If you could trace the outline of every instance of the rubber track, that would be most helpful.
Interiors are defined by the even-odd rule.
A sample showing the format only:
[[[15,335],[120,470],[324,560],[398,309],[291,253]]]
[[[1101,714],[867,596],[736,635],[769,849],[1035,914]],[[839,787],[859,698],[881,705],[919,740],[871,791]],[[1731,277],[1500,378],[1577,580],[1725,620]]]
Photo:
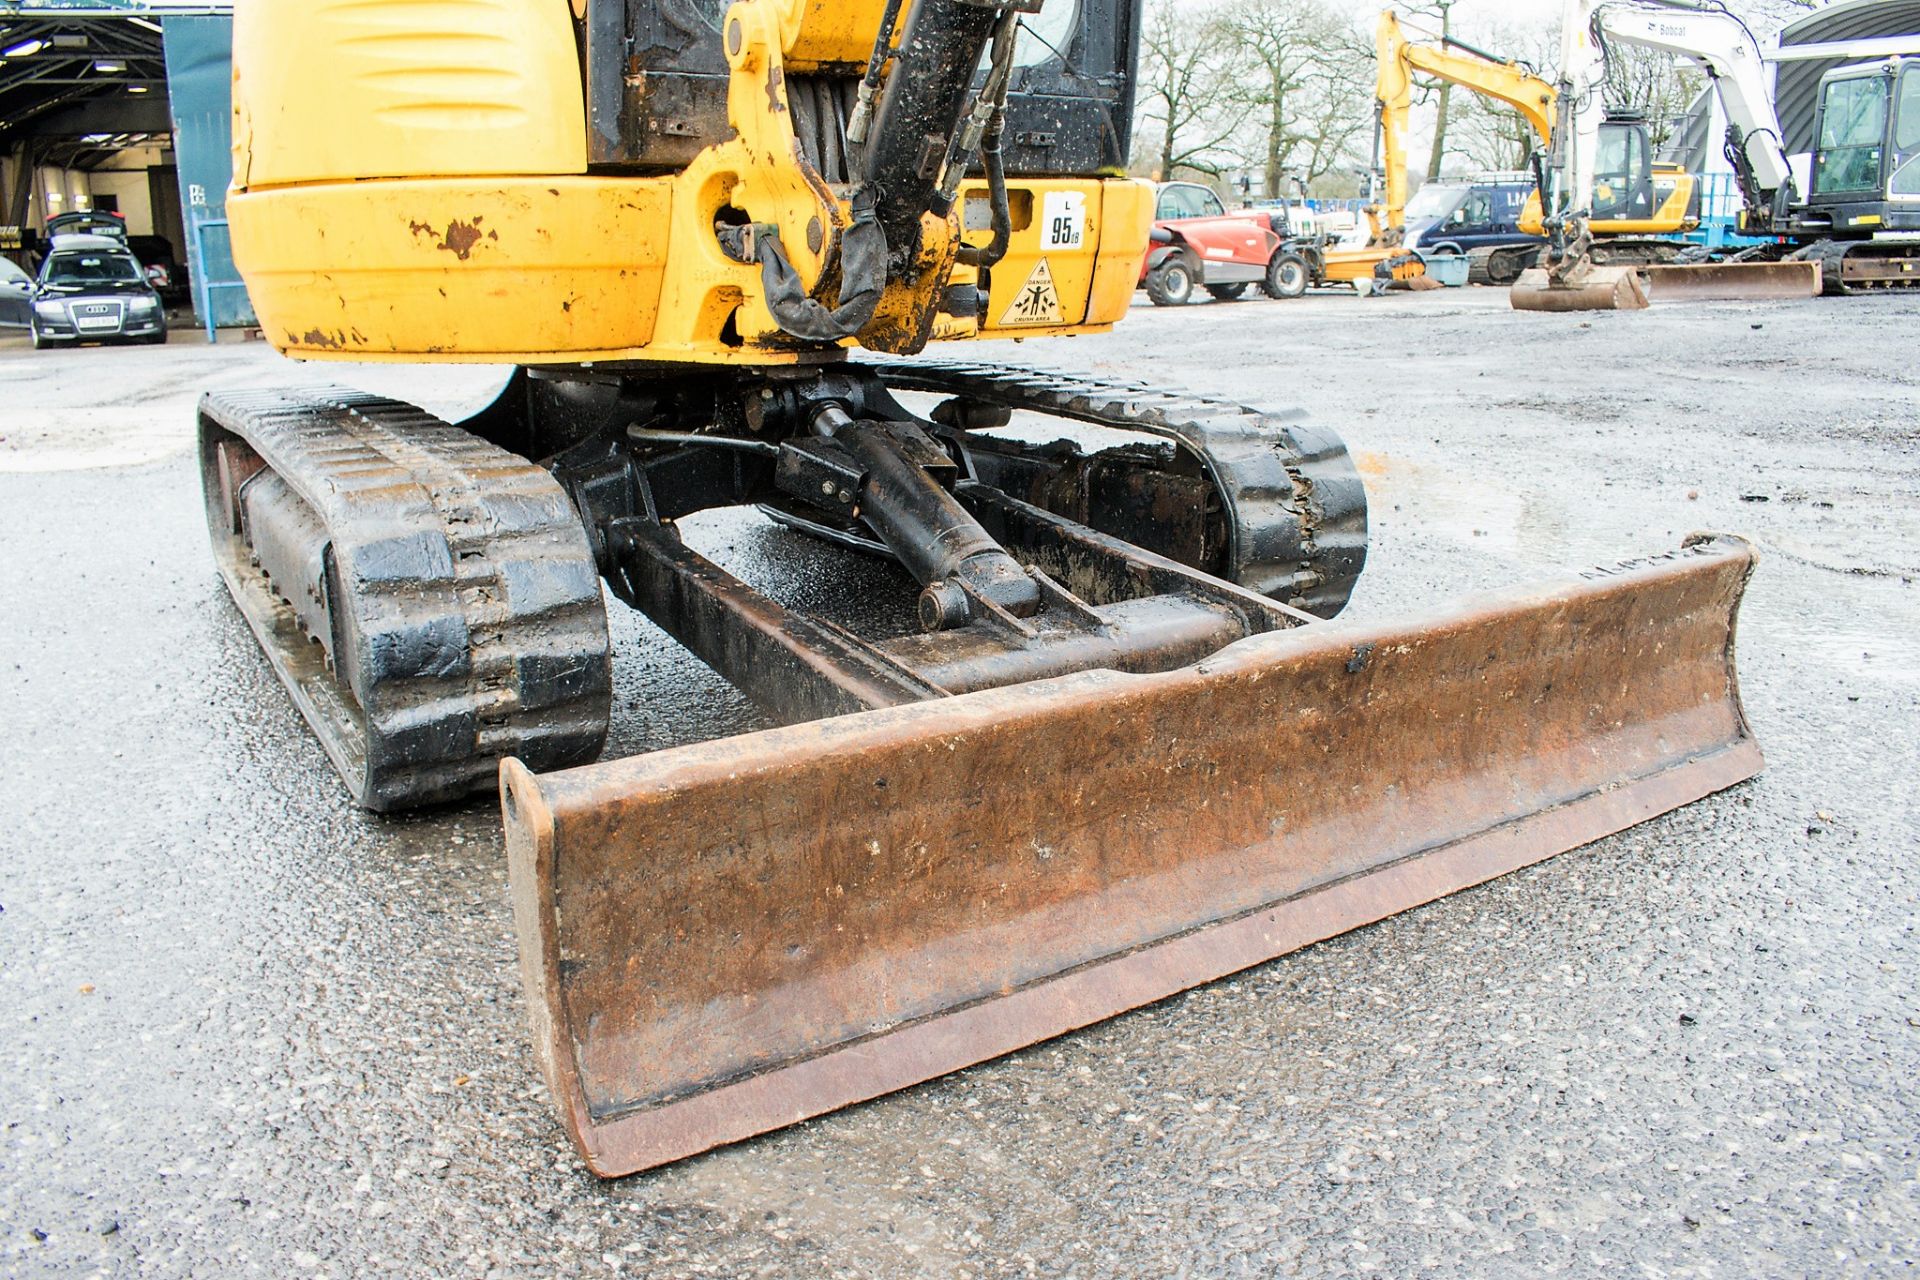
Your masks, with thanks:
[[[1818,261],[1821,265],[1824,296],[1839,296],[1870,293],[1885,290],[1908,290],[1920,288],[1920,272],[1898,280],[1859,287],[1847,284],[1843,279],[1843,260],[1856,253],[1868,258],[1876,251],[1894,259],[1920,258],[1920,251],[1909,242],[1828,240],[1818,242],[1801,249],[1791,256],[1797,259]]]
[[[1268,412],[1240,404],[1156,388],[1136,381],[1107,381],[992,365],[953,361],[918,361],[874,366],[889,387],[955,395],[1011,409],[1029,411],[1173,439],[1203,459],[1230,516],[1227,579],[1318,616],[1331,617],[1344,606],[1365,563],[1367,532],[1365,490],[1343,444],[1335,433],[1307,422],[1302,411]]]
[[[1680,252],[1690,246],[1680,242],[1647,237],[1596,237],[1589,255],[1595,265],[1628,266],[1670,265],[1677,260]]]
[[[1469,284],[1510,286],[1526,266],[1534,265],[1542,250],[1538,245],[1502,246],[1476,248],[1469,251]],[[1506,259],[1526,259],[1497,276],[1492,267],[1492,260],[1497,256]]]
[[[201,401],[203,451],[213,448],[220,430],[242,438],[325,525],[334,571],[329,591],[339,638],[330,671],[316,661],[317,647],[300,635],[289,606],[269,591],[241,541],[216,522],[213,541],[236,600],[361,805],[380,810],[405,808],[493,788],[500,758],[514,755],[538,771],[586,762],[597,756],[606,736],[611,700],[610,646],[597,573],[581,522],[549,472],[411,405],[342,388],[210,394]]]

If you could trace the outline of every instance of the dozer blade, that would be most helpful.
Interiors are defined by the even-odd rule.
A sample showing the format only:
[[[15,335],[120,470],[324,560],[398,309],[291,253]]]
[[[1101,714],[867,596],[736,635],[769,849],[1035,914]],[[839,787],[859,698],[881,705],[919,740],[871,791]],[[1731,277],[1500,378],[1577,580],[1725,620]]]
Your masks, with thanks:
[[[1148,676],[1099,671],[820,721],[540,776],[509,760],[502,778],[516,926],[538,1057],[559,1109],[590,1168],[609,1177],[647,1168],[898,1089],[1137,1007],[1573,848],[1752,776],[1763,763],[1739,705],[1732,657],[1736,611],[1753,559],[1744,541],[1701,537],[1681,552],[1538,589],[1473,598],[1414,620],[1362,625],[1332,622],[1247,637],[1193,667]]]
[[[1516,310],[1554,312],[1645,309],[1650,303],[1643,267],[1590,265],[1561,283],[1554,281],[1545,268],[1530,268],[1522,273],[1510,290],[1510,304]]]
[[[1643,268],[1648,276],[1650,297],[1655,301],[1770,300],[1820,296],[1823,286],[1821,263],[1807,259],[1774,262],[1735,262],[1656,265]]]

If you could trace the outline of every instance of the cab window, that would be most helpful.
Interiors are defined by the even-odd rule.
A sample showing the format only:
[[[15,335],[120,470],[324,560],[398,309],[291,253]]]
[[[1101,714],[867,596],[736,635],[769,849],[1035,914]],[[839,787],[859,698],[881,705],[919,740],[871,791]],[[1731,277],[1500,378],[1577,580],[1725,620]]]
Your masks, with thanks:
[[[1870,190],[1878,186],[1886,122],[1888,81],[1879,75],[1834,81],[1827,86],[1823,99],[1813,186],[1817,192]]]
[[[1920,66],[1912,66],[1903,72],[1896,116],[1895,148],[1904,153],[1920,149]]]
[[[1920,196],[1920,66],[1909,66],[1903,73],[1896,112],[1895,135],[1896,150],[1906,158],[1892,176],[1889,185],[1889,195],[1905,197]]]
[[[1224,207],[1213,191],[1205,187],[1189,183],[1175,183],[1163,188],[1157,200],[1156,218],[1172,219],[1221,215],[1225,212]]]
[[[1038,13],[1025,14],[1020,24],[1015,46],[1014,65],[1023,68],[1037,66],[1050,60],[1066,58],[1079,18],[1077,0],[1054,0]]]
[[[1644,150],[1644,134],[1640,129],[1630,127],[1602,128],[1600,135],[1595,167],[1592,215],[1595,219],[1627,220],[1646,216],[1651,206],[1650,184],[1646,177],[1649,166]]]

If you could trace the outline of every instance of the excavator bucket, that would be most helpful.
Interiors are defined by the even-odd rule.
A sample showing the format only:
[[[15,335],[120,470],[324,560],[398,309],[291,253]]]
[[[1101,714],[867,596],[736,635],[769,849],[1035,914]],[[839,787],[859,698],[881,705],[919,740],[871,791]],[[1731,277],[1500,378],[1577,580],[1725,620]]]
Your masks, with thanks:
[[[1816,297],[1823,292],[1822,264],[1811,259],[1770,262],[1734,262],[1658,265],[1645,268],[1652,300],[1663,303],[1674,301],[1717,301],[1774,300]]]
[[[1763,763],[1739,704],[1733,661],[1734,622],[1753,554],[1739,539],[1698,537],[1680,552],[1529,590],[1468,599],[1406,621],[1318,623],[1246,637],[1193,666],[1151,675],[1098,671],[858,713],[539,776],[509,759],[501,773],[516,928],[537,1053],[555,1101],[588,1165],[606,1177],[631,1173],[899,1089],[1137,1007],[1593,841],[1753,775]]]
[[[1554,279],[1545,268],[1528,268],[1511,287],[1510,304],[1516,310],[1554,312],[1645,309],[1649,304],[1649,293],[1644,267],[1588,265],[1562,279]]]

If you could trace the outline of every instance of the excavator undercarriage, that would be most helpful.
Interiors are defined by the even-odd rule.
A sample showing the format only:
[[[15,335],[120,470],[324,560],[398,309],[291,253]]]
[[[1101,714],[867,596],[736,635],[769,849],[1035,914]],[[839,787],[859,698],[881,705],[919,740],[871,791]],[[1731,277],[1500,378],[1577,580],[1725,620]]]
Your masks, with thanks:
[[[202,452],[211,534],[233,595],[361,804],[391,810],[490,788],[500,772],[522,958],[542,1066],[590,1165],[626,1173],[942,1073],[1154,999],[1556,853],[1750,775],[1760,763],[1734,691],[1733,617],[1753,557],[1742,542],[1704,538],[1669,556],[1383,624],[1333,624],[1365,561],[1365,493],[1338,438],[1302,418],[1152,388],[954,362],[898,362],[741,376],[585,381],[521,375],[465,430],[393,401],[344,390],[210,395],[202,406]],[[811,534],[892,556],[918,586],[916,631],[864,635],[763,594],[683,543],[674,522],[705,507],[747,504]],[[790,727],[593,765],[607,731],[613,682],[599,579]],[[937,396],[924,416],[900,402]]]
[[[1150,389],[963,363],[901,362],[878,366],[592,382],[517,375],[495,404],[469,422],[490,440],[396,402],[344,389],[208,396],[202,407],[202,452],[211,528],[228,582],[361,804],[384,811],[490,789],[501,757],[546,770],[594,759],[604,741],[612,686],[598,578],[785,723],[843,714],[1090,669],[1157,671],[1191,663],[1244,636],[1297,626],[1342,608],[1365,560],[1365,493],[1338,438],[1302,418]],[[892,556],[919,582],[918,634],[869,637],[780,605],[683,544],[674,522],[704,508],[752,505],[819,536]],[[996,432],[1018,413],[1054,417],[1065,432],[1036,445]],[[1071,438],[1077,423],[1133,438],[1088,449]],[[944,394],[927,419],[914,416],[893,391]]]
[[[1753,554],[1740,540],[1702,537],[1667,555],[1382,622],[1338,622],[1366,559],[1366,494],[1340,437],[1311,419],[1153,387],[920,355],[932,341],[1103,332],[1125,313],[1147,243],[1152,189],[1114,174],[1128,153],[1138,0],[866,0],[661,6],[636,0],[464,7],[461,31],[439,31],[443,8],[318,0],[237,12],[235,250],[266,331],[282,350],[308,358],[515,364],[496,402],[459,424],[349,388],[209,394],[200,407],[201,467],[215,558],[236,602],[359,804],[389,812],[499,787],[533,1043],[552,1096],[591,1169],[623,1175],[923,1080],[1156,999],[1566,850],[1747,777],[1761,766],[1733,678],[1734,619]],[[732,682],[779,727],[602,763],[617,686],[607,595],[641,612]],[[838,543],[895,563],[893,608],[836,612],[747,583],[681,537],[696,512],[755,506],[821,552]]]

